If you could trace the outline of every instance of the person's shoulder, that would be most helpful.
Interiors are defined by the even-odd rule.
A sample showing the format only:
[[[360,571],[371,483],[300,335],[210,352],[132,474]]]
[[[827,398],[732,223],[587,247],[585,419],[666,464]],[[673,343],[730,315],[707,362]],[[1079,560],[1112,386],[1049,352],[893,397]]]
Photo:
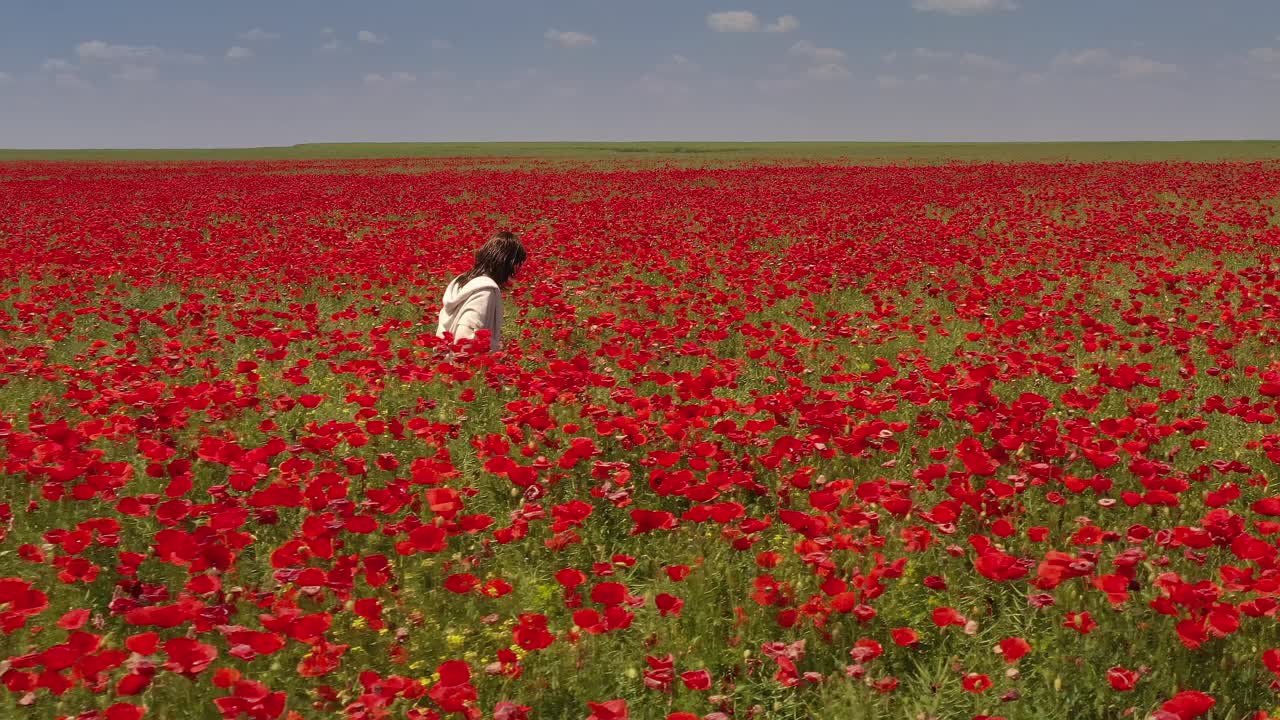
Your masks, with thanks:
[[[500,286],[491,278],[485,275],[481,275],[468,282],[464,289],[468,292],[482,292],[501,293]]]

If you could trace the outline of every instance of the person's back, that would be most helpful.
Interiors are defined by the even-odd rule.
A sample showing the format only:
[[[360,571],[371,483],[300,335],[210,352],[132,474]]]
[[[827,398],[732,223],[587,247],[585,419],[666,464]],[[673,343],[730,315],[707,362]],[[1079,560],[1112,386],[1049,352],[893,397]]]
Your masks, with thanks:
[[[502,232],[493,237],[476,252],[475,263],[472,269],[454,279],[445,290],[438,319],[437,332],[438,337],[451,337],[455,340],[468,340],[475,337],[482,329],[490,332],[490,351],[501,349],[501,328],[503,320],[502,288],[516,273],[527,257],[526,251],[514,233]]]
[[[491,332],[490,343],[491,350],[498,350],[501,345],[500,333],[503,316],[501,291],[497,283],[487,276],[482,275],[460,285],[461,277],[452,281],[445,291],[439,316],[437,335],[443,337],[447,334],[459,341],[472,339],[481,329],[487,329]]]

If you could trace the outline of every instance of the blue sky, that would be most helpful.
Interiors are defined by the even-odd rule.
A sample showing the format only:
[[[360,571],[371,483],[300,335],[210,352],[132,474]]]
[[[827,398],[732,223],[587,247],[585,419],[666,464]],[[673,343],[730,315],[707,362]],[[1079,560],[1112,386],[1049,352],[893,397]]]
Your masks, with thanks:
[[[801,0],[705,2],[701,0],[365,0],[224,0],[200,3],[153,0],[0,0],[0,147],[150,147],[276,145],[315,141],[720,139],[973,140],[1268,138],[1280,137],[1280,0]]]

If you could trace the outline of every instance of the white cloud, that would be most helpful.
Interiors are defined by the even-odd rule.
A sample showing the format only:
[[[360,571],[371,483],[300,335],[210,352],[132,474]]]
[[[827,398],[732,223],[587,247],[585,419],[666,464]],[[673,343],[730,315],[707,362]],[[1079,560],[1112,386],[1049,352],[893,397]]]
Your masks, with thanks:
[[[919,61],[928,62],[944,63],[954,66],[991,73],[1007,73],[1016,70],[1014,65],[992,57],[972,52],[960,52],[942,51],[925,48],[915,48],[911,53],[910,57]]]
[[[155,46],[139,46],[108,43],[99,39],[80,43],[76,48],[77,55],[84,61],[119,62],[175,62],[196,63],[203,62],[204,58],[197,54],[166,50]]]
[[[917,59],[928,61],[941,61],[950,59],[953,54],[947,51],[939,51],[926,48],[916,48],[911,52],[911,56]]]
[[[823,78],[834,78],[847,77],[850,75],[850,71],[840,63],[825,63],[808,69],[808,74],[814,77]]]
[[[1095,48],[1060,54],[1052,60],[1052,68],[1059,70],[1071,70],[1100,73],[1119,78],[1140,78],[1177,72],[1177,66],[1141,56],[1123,56],[1117,55],[1108,50]]]
[[[594,46],[597,42],[595,37],[584,33],[573,31],[562,31],[554,29],[550,29],[544,35],[545,39],[558,45],[564,48],[577,48]]]
[[[761,32],[782,33],[794,30],[800,25],[795,16],[785,15],[766,25],[751,11],[738,10],[717,12],[707,15],[706,22],[711,29],[717,32]]]
[[[76,48],[76,52],[82,60],[91,60],[114,61],[155,59],[161,52],[160,48],[152,46],[137,46],[109,44],[103,41],[87,41],[79,44]]]
[[[1080,50],[1074,53],[1061,53],[1053,59],[1052,64],[1056,68],[1086,67],[1103,65],[1111,60],[1112,56],[1109,51],[1101,49]]]
[[[971,68],[997,73],[1010,72],[1015,70],[1015,66],[1007,62],[984,55],[970,52],[964,52],[959,55],[958,59],[961,64]]]
[[[652,95],[666,97],[687,97],[693,95],[693,88],[686,82],[699,70],[698,65],[682,55],[676,54],[656,65],[653,71],[641,76],[637,83],[638,90]]]
[[[446,50],[452,48],[452,44],[450,41],[442,39],[432,39],[429,46],[434,50]]]
[[[113,78],[122,82],[141,83],[149,83],[155,80],[158,74],[158,70],[154,66],[136,65],[125,64],[119,71],[112,74]]]
[[[338,38],[333,28],[325,28],[320,32],[323,43],[317,50],[322,53],[336,53],[345,49],[344,45]]]
[[[657,66],[657,72],[672,73],[696,70],[698,66],[683,55],[676,54]]]
[[[1014,0],[912,0],[912,7],[919,12],[933,12],[956,16],[974,15],[997,11],[1013,11],[1019,7]]]
[[[847,57],[844,52],[838,49],[815,46],[811,41],[803,40],[794,44],[790,49],[790,54],[808,58],[818,63],[835,63],[843,60]]]
[[[1250,62],[1265,64],[1280,64],[1280,49],[1272,47],[1259,47],[1249,50],[1247,54]]]
[[[388,75],[384,75],[375,73],[367,74],[363,81],[366,86],[376,88],[393,88],[402,87],[414,84],[417,79],[415,75],[407,72],[393,72]]]
[[[1270,80],[1280,80],[1280,48],[1272,47],[1258,47],[1248,50],[1245,54],[1243,60],[1244,70],[1250,75]]]
[[[514,75],[507,79],[500,82],[495,86],[497,90],[504,92],[512,91],[518,89],[527,88],[532,86],[532,82],[543,75],[542,71],[535,67],[528,67],[517,71]]]
[[[67,72],[57,73],[54,77],[54,83],[59,87],[71,89],[83,89],[88,88],[88,84],[73,73]]]
[[[800,40],[789,48],[789,54],[805,59],[807,66],[803,71],[809,78],[835,78],[848,77],[851,73],[845,65],[846,55],[842,50],[818,46],[807,40]],[[768,87],[784,89],[788,87],[799,86],[802,82],[797,82],[794,69],[783,64],[774,67],[773,72],[782,76],[782,80],[774,79],[765,79],[764,84]]]
[[[886,77],[894,78],[888,86],[881,82],[882,87],[892,86],[909,82],[904,78],[915,76],[910,82],[921,83],[932,82],[935,78],[962,85],[977,82],[1007,82],[1016,76],[1018,69],[1014,64],[982,54],[964,51],[953,51],[918,47],[908,51],[894,51],[883,56],[884,64],[894,66]]]
[[[261,28],[256,27],[248,31],[239,34],[239,39],[248,42],[263,42],[276,40],[280,39],[281,35],[275,32],[267,31]]]
[[[789,15],[785,15],[778,18],[775,22],[771,23],[765,27],[765,32],[785,33],[796,29],[799,25],[798,20],[793,16]]]
[[[797,75],[785,75],[783,76],[769,76],[757,80],[756,85],[759,91],[767,93],[773,93],[793,91],[806,85],[806,77]]]
[[[812,64],[798,67],[794,64],[776,63],[769,66],[764,76],[756,80],[756,86],[761,92],[772,93],[787,93],[799,91],[813,91],[832,81],[851,77],[852,73],[844,64],[836,62]]]
[[[243,60],[253,57],[254,53],[251,49],[241,46],[233,46],[226,51],[225,56],[226,60]]]
[[[44,61],[41,66],[41,69],[47,72],[72,72],[77,69],[73,64],[64,59],[56,58],[52,58]]]
[[[749,11],[723,11],[710,14],[706,18],[708,26],[713,30],[719,32],[755,32],[759,30],[760,22],[754,13]]]
[[[386,43],[387,38],[369,30],[360,30],[357,34],[357,41],[363,44],[381,45]]]
[[[648,94],[661,97],[687,97],[693,94],[692,89],[685,83],[674,80],[656,73],[647,73],[638,80],[636,86],[639,91]]]

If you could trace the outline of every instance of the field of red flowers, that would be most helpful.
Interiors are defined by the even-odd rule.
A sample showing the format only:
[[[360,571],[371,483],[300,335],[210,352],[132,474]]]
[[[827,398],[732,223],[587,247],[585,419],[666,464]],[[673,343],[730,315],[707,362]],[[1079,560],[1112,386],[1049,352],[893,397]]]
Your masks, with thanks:
[[[988,164],[923,167],[756,166],[689,168],[429,160],[327,163],[11,164],[0,169],[0,708],[13,718],[411,718],[745,719],[750,718],[1266,718],[1280,703],[1280,169],[1268,164]],[[478,242],[499,227],[521,231],[533,257],[509,293],[505,353],[448,352],[434,336],[438,295]]]

